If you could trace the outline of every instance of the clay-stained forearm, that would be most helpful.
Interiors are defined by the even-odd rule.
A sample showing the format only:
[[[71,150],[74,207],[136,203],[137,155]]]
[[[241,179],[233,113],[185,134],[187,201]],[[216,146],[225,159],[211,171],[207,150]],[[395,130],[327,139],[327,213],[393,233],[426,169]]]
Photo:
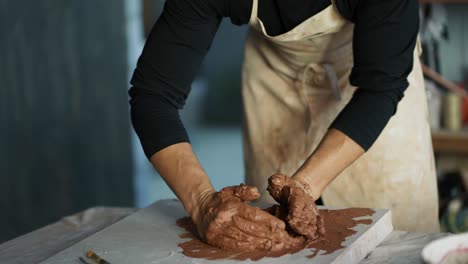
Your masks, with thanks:
[[[311,195],[317,200],[328,184],[332,182],[339,174],[365,152],[363,148],[342,132],[336,129],[330,129],[325,136],[317,148],[296,173],[293,177],[293,179],[300,179],[308,183],[311,188]]]
[[[158,152],[151,157],[151,161],[153,165],[171,189],[183,204],[186,211],[192,216],[197,213],[198,204],[207,193],[214,192],[214,190],[209,179],[195,155],[190,144],[188,143],[179,143],[163,149]]]

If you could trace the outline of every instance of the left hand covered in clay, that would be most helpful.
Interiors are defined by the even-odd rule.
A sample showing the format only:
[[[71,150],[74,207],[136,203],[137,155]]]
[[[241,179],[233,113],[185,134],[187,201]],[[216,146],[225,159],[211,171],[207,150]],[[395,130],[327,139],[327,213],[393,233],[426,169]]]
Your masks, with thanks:
[[[307,191],[309,188],[308,184],[299,180],[294,180],[285,175],[279,174],[275,174],[268,179],[269,185],[268,190],[270,194],[283,208],[287,213],[286,219],[283,219],[295,232],[306,237],[309,240],[315,240],[321,235],[325,234],[323,219],[319,214],[314,198]]]

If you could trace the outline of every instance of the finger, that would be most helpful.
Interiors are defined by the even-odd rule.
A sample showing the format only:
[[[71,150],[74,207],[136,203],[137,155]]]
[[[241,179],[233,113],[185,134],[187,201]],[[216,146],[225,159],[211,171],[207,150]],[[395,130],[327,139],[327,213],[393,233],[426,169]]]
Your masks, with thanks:
[[[263,221],[255,220],[251,218],[242,217],[241,215],[237,215],[232,218],[234,225],[244,232],[261,237],[270,237],[272,233],[276,232],[279,230],[285,230],[285,222],[282,221],[270,215],[269,217],[265,217]]]
[[[225,250],[245,251],[247,252],[257,250],[269,250],[272,246],[272,242],[268,240],[256,241],[249,242],[247,241],[241,241],[225,235],[219,235],[216,240],[212,242],[212,245],[214,245]]]
[[[268,180],[268,186],[267,190],[268,190],[270,194],[277,202],[282,203],[286,202],[289,195],[289,188],[284,188],[291,185],[291,180],[288,176],[281,174],[276,174],[271,176]]]
[[[286,186],[290,186],[292,183],[292,181],[289,176],[282,174],[274,174],[268,179],[269,183],[270,186],[281,189],[282,188]]]
[[[273,243],[268,239],[254,239],[249,241],[235,238],[229,235],[224,232],[220,234],[210,241],[206,241],[210,244],[225,250],[246,251],[251,251],[260,249],[261,250],[269,250],[272,246]]]
[[[234,189],[238,186],[227,186],[229,187],[225,187],[218,192],[218,195],[224,197],[232,197],[234,193]]]
[[[253,221],[257,223],[261,223],[268,226],[272,228],[283,228],[284,230],[285,224],[282,220],[281,220],[274,216],[256,207],[251,206],[247,205],[245,205],[241,208],[239,208],[239,213],[238,215],[248,220]]]
[[[271,230],[268,226],[246,219],[240,216],[234,216],[232,219],[234,226],[246,234],[255,235],[259,237],[266,237],[270,236]]]
[[[234,189],[234,196],[238,197],[242,202],[247,202],[255,200],[259,198],[260,197],[260,193],[256,187],[241,184],[235,188]]]
[[[229,237],[222,235],[218,235],[212,240],[207,242],[212,245],[220,248],[226,250],[234,250],[238,249],[247,250],[251,248],[251,246],[249,242],[239,241]]]
[[[242,184],[241,184],[237,186],[231,186],[223,188],[219,193],[219,195],[223,198],[234,198],[242,202],[246,202],[255,200],[259,198],[260,194],[257,188],[255,187],[250,186]]]
[[[312,199],[306,199],[310,197],[308,197],[303,190],[296,188],[291,190],[291,193],[288,200],[289,215],[291,215],[295,217],[300,217],[304,214],[303,210],[307,207],[307,203],[314,202],[310,200]]]
[[[318,227],[317,219],[318,215],[313,199],[309,196],[301,189],[295,189],[293,193],[291,194],[289,208],[290,210],[287,219],[288,223],[294,231],[302,235],[312,238],[316,236]]]
[[[285,245],[290,243],[292,237],[288,234],[284,228],[271,229],[268,227],[248,220],[238,216],[233,217],[233,222],[238,229],[243,233],[249,234],[255,237],[256,241],[261,242],[257,244],[257,248],[265,250],[276,250],[284,247]]]
[[[224,235],[238,241],[242,241],[247,242],[254,244],[263,245],[261,248],[268,244],[269,239],[263,237],[258,234],[249,234],[245,232],[244,232],[235,226],[228,226],[224,231]]]

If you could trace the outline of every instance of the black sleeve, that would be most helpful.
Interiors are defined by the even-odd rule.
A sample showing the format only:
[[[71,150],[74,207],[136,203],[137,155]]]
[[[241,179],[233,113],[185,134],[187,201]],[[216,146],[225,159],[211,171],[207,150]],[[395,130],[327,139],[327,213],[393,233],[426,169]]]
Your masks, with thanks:
[[[408,85],[407,77],[412,70],[413,62],[413,53],[419,28],[418,2],[414,0],[337,0],[337,7],[341,14],[355,23],[353,42],[354,64],[350,79],[351,84],[358,87],[350,102],[343,110],[332,124],[331,127],[339,130],[346,134],[367,151],[375,141],[396,111],[398,103],[402,98]]]
[[[249,22],[252,0],[167,0],[162,13],[149,35],[131,80],[132,87],[129,91],[132,123],[136,132],[139,137],[145,153],[148,158],[160,150],[173,144],[190,141],[180,119],[178,111],[182,108],[189,93],[192,82],[210,46],[218,28],[222,17],[230,17],[233,24],[243,24]]]

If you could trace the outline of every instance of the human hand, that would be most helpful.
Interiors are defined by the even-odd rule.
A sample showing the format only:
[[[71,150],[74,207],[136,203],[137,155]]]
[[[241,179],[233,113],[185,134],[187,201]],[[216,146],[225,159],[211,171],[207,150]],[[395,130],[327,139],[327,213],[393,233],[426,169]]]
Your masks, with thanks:
[[[283,208],[286,212],[279,214],[279,217],[288,223],[292,230],[301,235],[305,236],[309,240],[317,239],[321,235],[325,235],[324,223],[315,204],[315,201],[309,191],[309,185],[301,180],[295,180],[285,175],[279,174],[275,174],[269,178],[268,182],[269,182],[268,190],[270,194]]]
[[[210,192],[203,195],[199,200],[198,210],[192,217],[197,227],[198,234],[203,241],[213,246],[228,250],[234,250],[251,251],[256,250],[271,251],[275,251],[290,247],[299,243],[304,243],[303,239],[290,236],[286,231],[284,222],[268,213],[256,207],[251,206],[245,203],[260,198],[257,188],[248,186],[242,184],[239,186],[226,187],[219,192]]]

